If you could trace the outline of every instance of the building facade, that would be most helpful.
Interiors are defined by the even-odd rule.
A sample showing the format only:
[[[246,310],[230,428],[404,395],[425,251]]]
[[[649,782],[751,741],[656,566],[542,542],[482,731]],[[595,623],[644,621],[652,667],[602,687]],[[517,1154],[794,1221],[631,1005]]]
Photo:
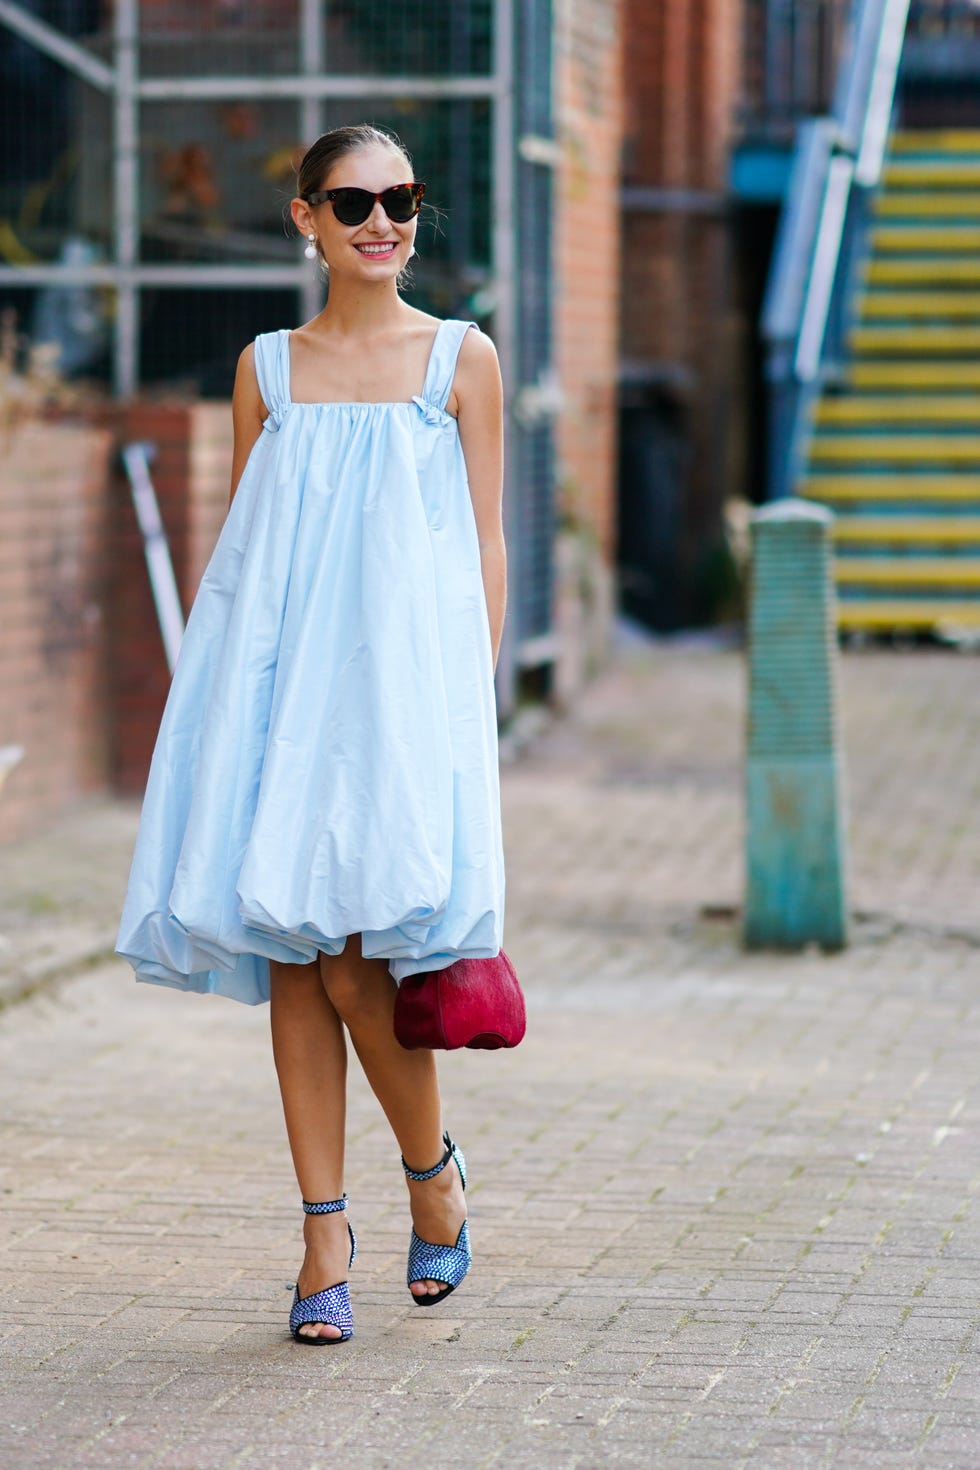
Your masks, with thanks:
[[[0,406],[16,432],[49,344],[56,344],[63,381],[44,413],[87,417],[109,442],[101,481],[85,481],[92,522],[105,533],[58,544],[78,573],[73,583],[90,634],[79,700],[99,703],[86,718],[85,758],[66,755],[64,781],[46,780],[43,731],[23,711],[55,710],[65,659],[2,655],[0,677],[12,693],[0,724],[0,743],[26,751],[0,802],[0,834],[14,835],[105,778],[138,790],[167,686],[163,649],[126,483],[110,470],[122,441],[153,427],[159,497],[185,607],[224,512],[215,486],[228,441],[220,426],[239,350],[257,332],[302,320],[322,305],[324,288],[283,222],[299,155],[318,131],[352,119],[372,120],[404,136],[436,207],[422,224],[412,300],[438,316],[470,316],[494,337],[503,363],[507,398],[507,522],[511,561],[510,609],[498,676],[498,701],[505,720],[525,693],[570,697],[601,656],[611,616],[616,472],[621,0],[285,0],[238,0],[216,8],[151,0],[42,0],[5,8],[0,34],[0,236],[0,306],[10,327]],[[12,456],[4,525],[8,558],[27,557],[29,530],[16,502],[32,492],[27,462]],[[8,576],[0,588],[11,625],[40,618],[37,607],[14,607],[22,583]],[[85,383],[114,391],[115,403],[84,407]]]

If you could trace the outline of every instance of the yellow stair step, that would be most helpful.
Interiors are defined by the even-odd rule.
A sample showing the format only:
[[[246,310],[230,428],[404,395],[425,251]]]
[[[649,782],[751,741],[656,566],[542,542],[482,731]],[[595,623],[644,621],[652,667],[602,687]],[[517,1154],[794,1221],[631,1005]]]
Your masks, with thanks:
[[[890,140],[890,153],[901,154],[912,152],[945,152],[980,153],[980,129],[907,129],[895,131]]]
[[[819,424],[947,423],[980,427],[980,395],[935,396],[907,395],[830,397],[818,401],[813,418]]]
[[[810,456],[813,461],[829,461],[856,460],[867,463],[897,462],[956,463],[980,463],[980,436],[962,435],[905,435],[891,433],[878,435],[816,435],[811,442]]]
[[[876,543],[882,545],[916,543],[924,545],[937,544],[980,544],[980,515],[971,517],[945,516],[871,516],[853,515],[836,519],[833,526],[834,539],[841,543]]]
[[[799,492],[802,496],[826,503],[857,501],[930,501],[943,502],[974,501],[980,515],[980,476],[962,475],[930,476],[919,474],[911,475],[889,474],[837,475],[810,475],[800,481]]]
[[[974,252],[980,250],[980,229],[960,226],[942,226],[891,225],[872,228],[871,241],[875,251],[911,251]]]
[[[861,314],[864,319],[950,318],[966,318],[980,320],[980,293],[965,291],[907,291],[896,290],[885,292],[867,292],[861,300]]]
[[[910,599],[904,600],[870,600],[848,599],[838,601],[837,626],[844,631],[903,629],[927,630],[945,627],[980,627],[980,598],[975,601]]]
[[[935,282],[942,284],[957,282],[980,285],[980,260],[973,258],[966,259],[946,256],[932,256],[877,260],[870,261],[864,268],[864,278],[869,285],[904,283]]]
[[[853,328],[849,335],[849,341],[855,353],[900,353],[906,355],[966,354],[980,351],[980,327],[968,326],[937,326],[885,327],[875,326]]]
[[[894,362],[866,360],[852,363],[847,368],[847,380],[852,387],[865,389],[889,387],[910,389],[980,387],[980,362],[943,362]]]
[[[901,587],[950,586],[980,587],[980,558],[950,556],[943,558],[910,556],[906,557],[855,557],[837,557],[834,562],[834,575],[838,585],[872,585]]]
[[[874,202],[873,209],[876,217],[920,217],[971,218],[980,216],[980,190],[959,193],[954,191],[938,190],[927,192],[908,192],[901,190],[878,195]]]
[[[905,159],[887,164],[883,171],[883,180],[886,188],[925,187],[977,188],[980,184],[980,163],[973,159]]]

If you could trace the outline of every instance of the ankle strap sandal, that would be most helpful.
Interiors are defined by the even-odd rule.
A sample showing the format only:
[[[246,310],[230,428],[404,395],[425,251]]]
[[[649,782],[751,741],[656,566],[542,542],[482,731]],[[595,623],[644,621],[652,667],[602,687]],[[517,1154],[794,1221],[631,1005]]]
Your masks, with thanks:
[[[462,1281],[470,1269],[472,1261],[468,1221],[463,1221],[455,1245],[434,1245],[421,1239],[413,1229],[411,1233],[407,1272],[407,1284],[409,1288],[415,1283],[426,1279],[445,1283],[444,1289],[438,1293],[422,1296],[411,1295],[418,1306],[431,1306],[445,1299]],[[440,1162],[431,1169],[423,1171],[412,1170],[402,1157],[402,1165],[407,1178],[423,1183],[437,1176],[454,1159],[458,1167],[464,1191],[467,1183],[465,1157],[446,1132],[443,1139],[446,1150]]]
[[[295,1288],[295,1295],[289,1319],[289,1329],[295,1341],[309,1345],[333,1345],[348,1341],[353,1335],[354,1329],[348,1282],[344,1281],[306,1297],[300,1298],[298,1283]],[[324,1215],[343,1211],[347,1208],[348,1200],[346,1194],[338,1200],[316,1203],[303,1202],[304,1213],[311,1215]],[[339,1327],[341,1335],[337,1337],[312,1336],[300,1333],[299,1328],[307,1323]],[[351,1246],[348,1270],[353,1265],[357,1249],[356,1236],[348,1222],[348,1230]]]

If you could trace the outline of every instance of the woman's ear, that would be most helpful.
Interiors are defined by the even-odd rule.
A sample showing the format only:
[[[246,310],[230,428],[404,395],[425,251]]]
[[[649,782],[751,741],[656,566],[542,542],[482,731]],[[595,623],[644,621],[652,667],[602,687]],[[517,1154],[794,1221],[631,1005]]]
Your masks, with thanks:
[[[313,228],[311,212],[307,202],[298,196],[291,200],[290,210],[293,221],[302,236],[307,236]]]

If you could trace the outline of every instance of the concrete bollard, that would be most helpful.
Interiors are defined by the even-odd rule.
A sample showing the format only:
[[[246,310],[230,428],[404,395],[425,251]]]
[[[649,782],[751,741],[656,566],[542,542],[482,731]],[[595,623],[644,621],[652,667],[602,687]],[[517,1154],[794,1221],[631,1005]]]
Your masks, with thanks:
[[[747,784],[745,942],[748,947],[799,948],[811,942],[832,950],[846,945],[848,923],[845,881],[845,841],[842,793],[842,763],[836,711],[836,617],[831,572],[831,514],[826,508],[787,498],[766,506],[752,516],[753,583],[749,627],[749,702]]]

